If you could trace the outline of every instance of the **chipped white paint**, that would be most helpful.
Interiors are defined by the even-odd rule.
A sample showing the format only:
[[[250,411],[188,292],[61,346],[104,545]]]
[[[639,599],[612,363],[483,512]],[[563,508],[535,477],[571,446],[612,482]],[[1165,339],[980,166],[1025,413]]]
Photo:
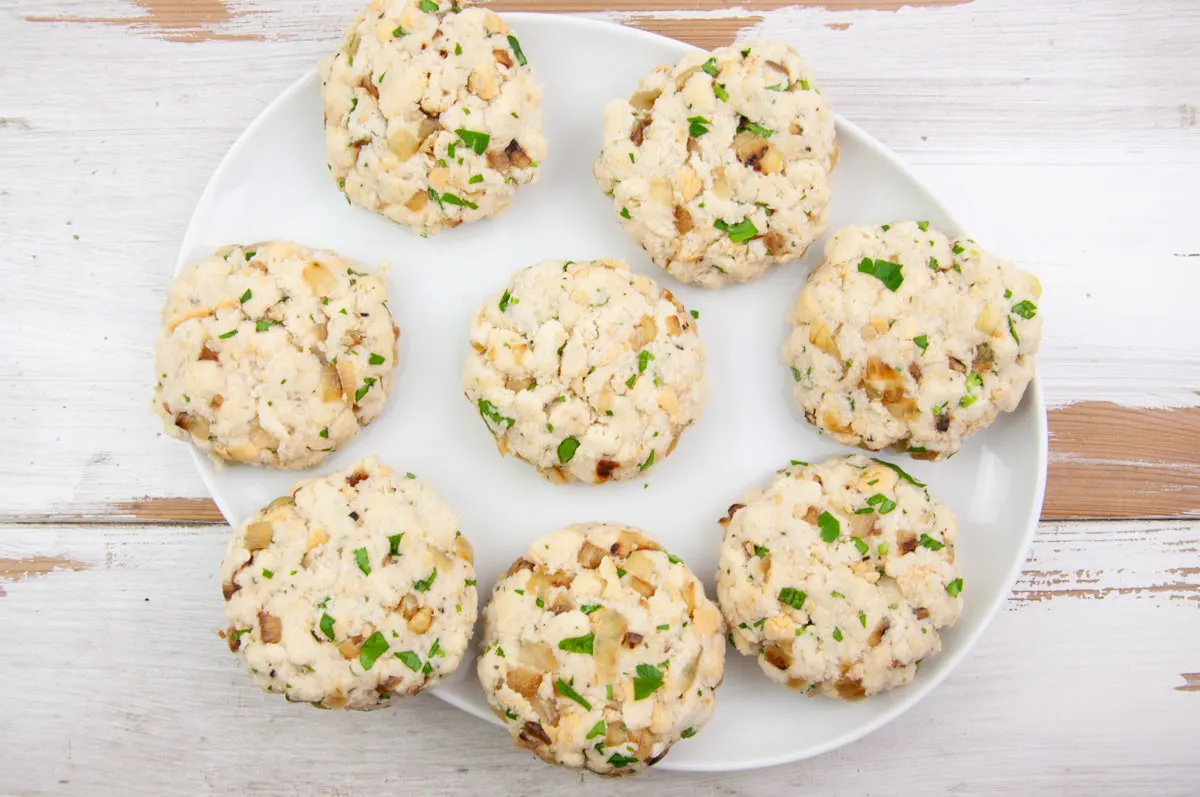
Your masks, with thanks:
[[[0,557],[23,558],[53,553],[86,563],[87,569],[8,584],[0,603],[0,623],[10,644],[0,645],[0,706],[1,792],[122,795],[205,794],[421,795],[538,794],[606,795],[615,793],[667,795],[1030,793],[1077,794],[1181,794],[1193,789],[1200,772],[1195,743],[1200,694],[1177,689],[1200,664],[1200,523],[1047,523],[1038,536],[1018,592],[970,658],[935,692],[895,723],[851,746],[808,762],[751,773],[696,775],[653,771],[634,783],[616,784],[553,770],[513,747],[507,734],[426,696],[370,715],[322,712],[257,691],[215,633],[223,618],[217,571],[226,531],[223,527],[0,527]],[[1128,592],[1127,587],[1182,583],[1176,591]],[[1074,596],[1073,587],[1100,593]]]
[[[1200,172],[1194,106],[1200,96],[1200,50],[1185,45],[1200,27],[1200,5],[1183,0],[1153,5],[1132,17],[1118,0],[1043,3],[1034,14],[1018,0],[977,0],[963,5],[883,11],[770,10],[755,32],[790,40],[818,68],[839,110],[905,157],[982,243],[1041,275],[1045,288],[1046,337],[1038,369],[1051,405],[1102,399],[1135,406],[1178,406],[1200,402],[1200,365],[1194,297],[1200,294],[1200,260],[1178,255],[1200,253],[1200,230],[1191,219]],[[232,4],[240,14],[218,25],[220,35],[260,35],[267,41],[220,40],[194,43],[165,42],[146,29],[104,24],[25,22],[20,17],[122,17],[139,13],[121,1],[42,0],[0,11],[0,118],[0,215],[2,310],[7,331],[20,345],[0,348],[0,420],[7,445],[0,466],[0,511],[16,515],[83,511],[140,496],[204,496],[183,448],[161,441],[149,405],[154,325],[183,228],[205,182],[222,155],[263,106],[334,44],[359,1]],[[69,42],[77,56],[65,61],[45,58]],[[847,21],[849,30],[830,30],[825,23]]]

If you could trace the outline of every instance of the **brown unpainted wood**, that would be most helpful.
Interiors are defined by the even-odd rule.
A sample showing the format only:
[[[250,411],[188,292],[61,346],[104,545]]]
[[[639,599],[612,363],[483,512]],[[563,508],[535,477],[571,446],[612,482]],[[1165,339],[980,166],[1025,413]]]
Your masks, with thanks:
[[[764,17],[751,15],[742,17],[690,19],[646,17],[638,17],[626,20],[625,24],[637,28],[676,39],[706,49],[711,49],[727,45],[733,42],[740,31],[762,21]]]
[[[100,24],[147,30],[157,37],[171,41],[192,42],[219,40],[254,40],[263,38],[259,35],[219,31],[219,27],[245,15],[247,12],[233,11],[221,0],[133,0],[144,13],[139,16],[117,17],[54,17],[34,16],[26,17],[26,21],[41,22]]]
[[[1193,691],[1200,692],[1200,673],[1182,673],[1181,676],[1185,682],[1183,685],[1175,687],[1176,691],[1180,691],[1189,692]]]
[[[8,581],[13,582],[29,578],[36,578],[58,570],[77,571],[87,569],[85,564],[65,557],[43,556],[16,559],[10,559],[0,558],[0,582]],[[0,598],[6,595],[5,589],[0,584]]]
[[[732,3],[728,0],[600,0],[495,0],[484,4],[497,11],[560,12],[569,13],[606,11],[619,12],[704,10],[709,11],[728,10],[731,5],[747,11],[762,11],[790,7],[818,8],[838,12],[861,11],[894,11],[910,7],[950,7],[972,2],[970,0],[748,0]]]
[[[1050,462],[1043,520],[1073,519],[1185,517],[1200,515],[1200,407],[1169,409],[1139,409],[1095,401],[1049,411]],[[122,521],[211,523],[223,520],[219,511],[210,500],[194,498],[148,498],[111,505],[101,515]]]

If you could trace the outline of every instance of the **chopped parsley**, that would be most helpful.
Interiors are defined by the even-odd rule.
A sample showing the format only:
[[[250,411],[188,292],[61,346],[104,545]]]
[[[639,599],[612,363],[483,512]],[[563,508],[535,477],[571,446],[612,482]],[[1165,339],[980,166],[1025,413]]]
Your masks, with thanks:
[[[274,572],[268,569],[264,568],[263,567],[262,572],[263,577],[269,579],[273,578]]]
[[[758,234],[758,230],[749,218],[746,218],[741,221],[731,225],[721,219],[717,219],[714,223],[714,227],[726,233],[731,241],[735,243],[746,243]]]
[[[791,369],[794,381],[799,382],[803,379],[803,375],[794,365]]]
[[[420,0],[419,7],[423,12],[432,13],[439,10],[438,4],[433,0]]]
[[[885,541],[879,543],[877,547],[879,552],[880,556],[886,556],[890,548],[889,544]]]
[[[496,408],[490,402],[485,399],[478,400],[478,406],[481,417],[485,419],[485,422],[490,422],[494,427],[498,428],[502,426],[506,427],[511,427],[516,421],[512,418],[502,416]]]
[[[623,207],[620,212],[619,215],[626,219],[631,219],[631,215],[628,209]]]
[[[435,566],[430,575],[425,579],[417,581],[413,583],[413,590],[420,592],[424,592],[428,591],[436,579],[437,573],[437,569]]]
[[[1020,339],[1015,327],[1011,314],[1007,318],[1010,333],[1015,341],[1019,345],[1020,343]]]
[[[688,727],[681,732],[681,738],[685,739],[690,738],[696,735],[696,730],[692,727]]]
[[[699,311],[692,309],[694,310],[690,310],[690,313],[694,319],[699,319],[700,315]]]
[[[637,763],[640,761],[635,757],[631,757],[625,756],[619,753],[615,753],[606,761],[616,769],[621,769],[631,764]]]
[[[512,297],[509,291],[505,290],[498,304],[498,306],[501,312],[505,312],[511,301]]]
[[[249,288],[240,296],[240,303],[244,304],[249,301],[252,297],[252,292]]]
[[[811,90],[811,86],[807,80],[801,77],[800,81],[801,89],[806,91]]]
[[[256,331],[261,332],[268,331],[271,327],[279,325],[281,322],[267,319],[269,320],[258,320],[256,323]]]
[[[888,514],[896,508],[896,503],[882,494],[877,493],[867,499],[868,506],[872,507],[876,507],[881,515]]]
[[[327,614],[323,614],[319,623],[319,628],[329,640],[335,640],[334,629],[334,621],[332,617]]]
[[[701,67],[702,71],[714,78],[718,76],[719,72],[715,57],[710,57]]]
[[[755,555],[759,558],[763,558],[769,553],[769,549],[763,546],[755,545],[754,550]]]
[[[404,531],[396,535],[391,535],[388,537],[389,545],[389,555],[396,556],[400,555],[400,547],[401,541],[404,535]]]
[[[769,129],[752,122],[745,121],[741,124],[741,128],[752,132],[765,138],[771,136],[774,132],[774,130]]]
[[[927,264],[930,269],[935,270],[940,270],[940,265],[936,258],[931,256],[928,260]]]
[[[421,661],[417,654],[410,650],[394,653],[395,657],[402,661],[409,669],[415,672],[419,672],[421,668]]]
[[[947,593],[954,597],[958,597],[962,590],[963,586],[963,579],[959,577],[949,583],[945,588]]]
[[[923,533],[920,537],[918,543],[921,546],[934,551],[940,550],[944,547],[944,543],[938,541],[927,534]]]
[[[840,523],[837,518],[825,510],[818,518],[818,524],[822,540],[827,543],[832,543],[836,541],[840,534]]]
[[[585,604],[580,607],[580,611],[584,613],[585,615],[589,615],[602,607],[602,604]]]
[[[871,458],[877,463],[889,468],[898,474],[902,478],[914,486],[923,488],[926,487],[925,483],[917,481],[910,475],[898,466],[880,459]]]
[[[407,34],[401,26],[397,26],[392,32],[393,38],[399,38]],[[382,81],[382,74],[381,76],[381,83]]]
[[[918,347],[924,352],[928,346],[928,342],[927,335],[923,335],[913,338],[914,344]]]
[[[591,711],[592,707],[590,703],[574,690],[571,685],[561,678],[555,681],[555,691],[580,705],[587,711]]]
[[[517,38],[512,35],[508,35],[507,39],[518,61],[519,65],[524,66],[528,64],[527,59],[523,52],[520,44]]]
[[[839,627],[835,627],[832,635],[834,640],[839,642],[843,641],[843,635]]]
[[[702,116],[694,116],[688,118],[689,126],[689,136],[693,138],[697,138],[709,132],[710,121]]]
[[[646,460],[639,464],[639,471],[644,471],[652,465],[653,465],[655,457],[655,452],[652,450],[647,457]]]
[[[454,54],[456,55],[461,55],[463,51],[461,43],[455,43]]]
[[[324,427],[318,434],[318,436],[324,439],[328,439],[329,433],[328,427]]]
[[[851,537],[852,541],[859,553],[864,556],[868,554],[869,548],[867,544],[861,539],[857,537]]]
[[[375,353],[371,353],[368,360],[369,364],[374,366],[381,365],[385,363],[385,358],[382,356]]]
[[[1035,317],[1037,308],[1035,304],[1027,300],[1023,300],[1012,307],[1012,312],[1027,320]]]
[[[974,403],[975,403],[978,397],[974,395],[965,395],[960,399],[959,404],[960,408],[966,408],[970,407]]]
[[[468,181],[469,184],[475,184],[482,183],[484,179],[483,175],[478,174],[470,177]]]
[[[371,572],[369,561],[368,553],[365,547],[360,547],[354,551],[354,555],[357,566],[364,574],[369,576]]]
[[[638,369],[639,373],[644,372],[650,360],[654,360],[654,355],[647,350],[643,349],[638,356]]]
[[[807,596],[805,592],[791,587],[785,587],[778,593],[778,599],[780,602],[790,606],[795,609],[799,610],[803,608]]]
[[[606,724],[604,720],[599,720],[592,728],[585,737],[586,740],[590,740],[597,737],[602,736],[606,734]]]
[[[952,252],[957,255],[965,251],[963,247],[955,243],[952,248]]]
[[[355,403],[360,402],[370,389],[373,384],[378,380],[373,377],[366,377],[364,380],[364,384],[355,391]]]
[[[652,665],[646,664],[639,664],[636,668],[636,674],[633,680],[634,685],[635,701],[641,701],[663,686],[663,677],[660,671]]]
[[[444,192],[441,196],[441,201],[447,204],[468,208],[474,210],[478,209],[478,205],[472,201],[464,199],[452,193]]]
[[[562,639],[558,644],[558,648],[565,651],[589,655],[593,655],[594,633],[588,633],[587,635],[578,637]]]
[[[464,145],[470,148],[477,154],[482,155],[486,151],[490,141],[490,135],[487,133],[472,131],[460,128],[454,131]]]
[[[872,275],[881,281],[890,291],[895,292],[903,281],[902,268],[900,264],[878,259],[864,258],[857,266],[858,272]]]
[[[579,441],[573,437],[566,437],[559,445],[557,449],[557,454],[560,462],[565,464],[571,460],[575,454],[579,446]]]
[[[376,630],[363,644],[359,653],[359,661],[365,670],[370,670],[378,657],[388,650],[389,645],[382,633]]]
[[[917,224],[920,230],[924,232],[924,231],[928,231],[929,225],[930,223],[927,221],[918,221]]]
[[[239,332],[236,328],[218,336],[218,338],[223,339],[227,339],[234,336]]]
[[[865,629],[867,624],[866,616],[864,612],[860,611],[858,614],[858,618],[862,627]]]

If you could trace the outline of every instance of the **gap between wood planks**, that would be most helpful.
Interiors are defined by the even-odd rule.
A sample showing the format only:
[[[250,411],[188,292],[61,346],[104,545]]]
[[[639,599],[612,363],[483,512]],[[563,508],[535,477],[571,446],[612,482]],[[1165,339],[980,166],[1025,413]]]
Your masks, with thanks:
[[[1127,518],[1138,519],[1200,517],[1200,407],[1168,409],[1136,409],[1103,402],[1087,402],[1049,411],[1050,465],[1042,520]],[[0,518],[0,522],[22,523],[77,523],[162,525],[220,523],[224,520],[215,504],[207,498],[183,497],[146,497],[72,511]]]

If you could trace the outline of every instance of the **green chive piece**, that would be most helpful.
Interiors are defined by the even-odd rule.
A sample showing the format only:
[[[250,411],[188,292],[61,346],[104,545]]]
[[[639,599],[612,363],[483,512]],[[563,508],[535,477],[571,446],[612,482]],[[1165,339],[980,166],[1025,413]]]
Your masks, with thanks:
[[[252,292],[249,288],[240,296],[240,303],[244,304],[252,298]]]
[[[582,611],[585,615],[589,615],[594,612],[601,608],[601,604],[585,604],[580,607],[580,611]]]
[[[647,350],[643,349],[638,356],[638,369],[639,373],[644,372],[650,360],[654,360],[654,355]]]
[[[218,336],[221,339],[226,339],[230,338],[234,336],[239,332],[236,328]]]
[[[394,653],[396,658],[400,659],[408,668],[414,672],[419,672],[421,668],[421,660],[417,654],[410,650]]]
[[[368,553],[365,547],[360,547],[354,551],[355,560],[358,567],[364,574],[369,576],[371,572],[369,561]]]
[[[508,35],[507,39],[518,61],[519,65],[524,66],[528,64],[526,57],[523,52],[520,44],[517,38],[512,35]]]
[[[389,555],[396,556],[400,555],[400,547],[401,541],[404,535],[404,531],[396,535],[391,535],[388,537],[389,543]]]
[[[599,720],[592,728],[584,739],[589,740],[606,734],[606,724],[604,720]]]
[[[924,488],[926,484],[918,481],[898,466],[880,459],[872,458],[875,462],[889,468],[895,472],[902,478],[914,486]]]
[[[335,638],[333,627],[334,627],[334,621],[332,617],[327,614],[323,614],[321,619],[319,622],[319,628],[329,640],[334,640]]]
[[[644,471],[653,465],[655,458],[655,452],[652,450],[647,457],[639,466],[639,471]]]

